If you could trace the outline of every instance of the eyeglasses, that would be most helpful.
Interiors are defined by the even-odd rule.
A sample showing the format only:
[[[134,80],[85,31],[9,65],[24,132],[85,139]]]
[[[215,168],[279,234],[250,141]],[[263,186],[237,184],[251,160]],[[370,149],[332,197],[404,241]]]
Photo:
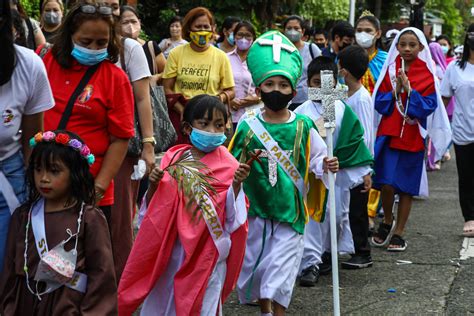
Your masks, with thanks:
[[[80,7],[81,12],[83,13],[90,14],[98,13],[102,15],[106,15],[107,16],[112,15],[113,10],[110,6],[100,5],[96,6],[96,5],[89,4],[85,4]]]
[[[244,38],[244,36],[247,40],[251,40],[253,39],[253,35],[250,33],[245,33],[239,32],[235,34],[235,38]]]

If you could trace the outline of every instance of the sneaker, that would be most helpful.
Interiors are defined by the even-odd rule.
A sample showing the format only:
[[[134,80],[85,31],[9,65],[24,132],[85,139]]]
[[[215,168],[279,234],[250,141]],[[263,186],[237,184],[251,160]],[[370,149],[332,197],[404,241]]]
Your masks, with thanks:
[[[322,263],[321,263],[318,265],[319,269],[319,274],[322,275],[327,275],[331,273],[332,269],[331,253],[327,252],[324,252],[322,256]]]
[[[319,270],[317,266],[313,265],[303,270],[299,281],[299,285],[303,287],[314,287],[318,281],[319,277]]]
[[[368,256],[354,255],[350,259],[346,261],[341,263],[341,267],[344,269],[359,269],[372,267],[373,263],[373,262],[370,255]]]

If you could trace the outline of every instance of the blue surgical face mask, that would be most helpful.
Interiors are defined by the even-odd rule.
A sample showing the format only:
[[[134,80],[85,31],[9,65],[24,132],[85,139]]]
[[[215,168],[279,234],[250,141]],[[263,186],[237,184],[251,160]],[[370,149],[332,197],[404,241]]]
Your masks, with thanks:
[[[108,53],[107,48],[96,50],[92,50],[73,43],[74,46],[71,55],[81,64],[86,66],[90,66],[98,64],[104,60],[108,57]]]
[[[208,132],[194,128],[193,128],[190,136],[190,140],[193,145],[198,149],[204,152],[208,153],[214,150],[218,147],[224,143],[227,138],[224,133],[214,133]]]
[[[449,50],[449,47],[447,46],[441,46],[444,56],[445,54],[446,56]]]
[[[235,44],[234,33],[230,33],[230,34],[227,39],[228,39],[229,44],[232,46],[236,45]]]

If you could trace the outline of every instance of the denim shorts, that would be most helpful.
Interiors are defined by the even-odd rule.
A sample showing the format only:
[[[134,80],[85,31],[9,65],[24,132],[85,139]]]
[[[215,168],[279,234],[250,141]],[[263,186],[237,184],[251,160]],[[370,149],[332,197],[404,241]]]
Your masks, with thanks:
[[[0,172],[2,172],[11,185],[20,203],[24,202],[26,198],[25,171],[23,156],[21,151],[19,151],[5,160],[0,162]],[[3,269],[4,258],[9,225],[10,221],[10,210],[3,195],[3,191],[0,187],[0,274]]]

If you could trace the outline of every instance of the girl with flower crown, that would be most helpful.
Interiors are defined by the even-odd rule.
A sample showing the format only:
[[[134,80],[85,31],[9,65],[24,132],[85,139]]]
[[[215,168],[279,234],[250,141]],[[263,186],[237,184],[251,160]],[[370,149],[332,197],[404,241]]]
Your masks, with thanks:
[[[96,197],[93,177],[89,170],[95,159],[88,147],[77,135],[66,131],[49,131],[34,135],[29,144],[33,148],[26,174],[29,190],[28,200],[14,212],[11,220],[7,242],[5,266],[0,278],[0,315],[117,315],[116,284],[110,238],[105,217],[100,209],[93,207]]]

